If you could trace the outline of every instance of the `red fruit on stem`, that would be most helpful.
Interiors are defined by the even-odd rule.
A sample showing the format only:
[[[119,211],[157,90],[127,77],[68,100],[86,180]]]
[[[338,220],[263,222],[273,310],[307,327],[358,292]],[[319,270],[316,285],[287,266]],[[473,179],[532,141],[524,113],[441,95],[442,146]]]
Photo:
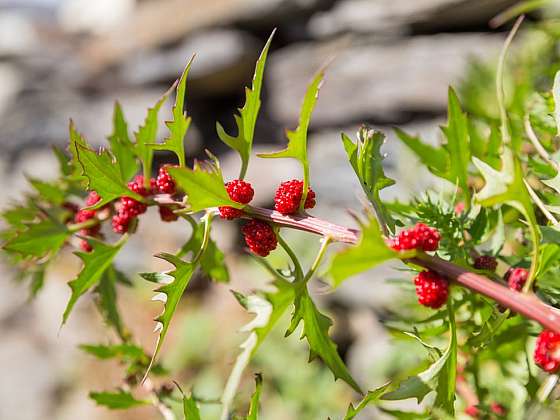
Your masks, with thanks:
[[[92,206],[99,202],[101,199],[101,198],[96,191],[91,191],[86,199],[85,203],[87,207]]]
[[[133,216],[129,213],[120,211],[112,217],[112,227],[114,232],[119,234],[123,234],[128,232],[131,221],[133,220],[135,216]]]
[[[399,251],[417,249],[425,251],[434,251],[438,248],[441,237],[437,229],[428,226],[422,223],[417,223],[416,225],[400,232],[399,235],[390,242],[390,246],[395,250]]]
[[[243,204],[248,204],[253,199],[254,191],[250,183],[238,179],[226,183],[226,190],[231,200]],[[231,220],[243,216],[243,211],[230,206],[222,206],[218,208],[221,219]]]
[[[303,181],[297,180],[282,182],[276,191],[274,199],[275,203],[275,210],[285,215],[294,214],[298,212],[303,192]],[[315,207],[316,202],[315,198],[316,198],[315,192],[309,187],[304,206],[305,209],[309,209]]]
[[[492,402],[490,406],[490,410],[495,414],[499,416],[504,416],[508,413],[507,412],[504,406],[496,402]]]
[[[536,341],[534,353],[534,361],[540,368],[549,373],[554,373],[558,371],[560,367],[560,334],[554,332],[549,330],[543,330],[539,335]]]
[[[91,252],[93,248],[92,247],[88,241],[84,239],[83,239],[81,240],[80,241],[80,249],[85,252]]]
[[[476,406],[472,405],[470,405],[465,409],[465,413],[470,416],[474,418],[477,418],[479,414],[479,410]]]
[[[438,309],[446,303],[449,293],[449,283],[438,274],[432,271],[422,271],[413,279],[416,287],[416,293],[420,304],[434,309]]]
[[[222,206],[218,208],[221,219],[232,220],[240,217],[244,214],[242,210],[238,209],[228,206]]]
[[[257,219],[252,219],[242,227],[242,231],[247,245],[252,252],[263,257],[267,256],[270,252],[276,248],[277,244],[277,238],[272,226],[265,222]]]
[[[172,222],[177,220],[179,216],[172,211],[174,210],[169,207],[165,206],[159,206],[159,212],[161,220],[167,222]]]
[[[153,178],[150,179],[150,190],[146,189],[144,185],[144,177],[141,175],[137,175],[134,180],[128,183],[128,188],[132,191],[144,197],[155,194],[157,189],[156,180]]]
[[[476,257],[474,261],[474,265],[473,265],[475,269],[492,271],[493,273],[496,269],[497,265],[497,261],[495,257],[485,255],[481,255],[481,256]]]
[[[170,166],[165,164],[164,166],[160,167],[158,175],[156,181],[157,188],[160,193],[166,194],[170,194],[172,195],[176,193],[176,184],[167,170]]]
[[[517,267],[519,268],[510,268],[506,273],[504,277],[507,282],[510,289],[517,291],[521,291],[526,282],[528,278],[529,273],[527,269]]]

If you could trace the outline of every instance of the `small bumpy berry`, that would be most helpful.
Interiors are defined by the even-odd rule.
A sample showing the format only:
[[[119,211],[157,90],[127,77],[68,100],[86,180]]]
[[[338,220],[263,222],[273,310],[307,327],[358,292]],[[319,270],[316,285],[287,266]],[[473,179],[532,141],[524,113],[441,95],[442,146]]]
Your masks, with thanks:
[[[501,417],[506,416],[507,412],[505,407],[502,405],[496,402],[492,402],[490,406],[490,410],[496,415]]]
[[[79,209],[75,216],[75,223],[81,223],[90,220],[96,217],[97,210]],[[97,237],[100,235],[101,225],[97,223],[96,225],[80,230],[79,234],[84,237],[88,236],[93,237]],[[101,198],[96,191],[91,191],[85,201],[86,207],[92,206],[99,202]],[[88,241],[84,239],[80,239],[80,248],[85,252],[91,252],[92,247]]]
[[[160,193],[166,194],[170,194],[172,195],[176,193],[176,183],[166,169],[170,167],[167,165],[165,165],[160,168],[156,181],[157,188]]]
[[[92,206],[98,203],[101,199],[101,198],[96,191],[91,191],[88,195],[85,202],[86,206]]]
[[[398,236],[391,241],[390,246],[395,250],[400,251],[418,249],[425,251],[434,251],[438,248],[441,237],[437,229],[428,226],[422,223],[417,223],[414,227],[401,231]]]
[[[528,270],[521,268],[510,268],[506,273],[504,277],[507,282],[510,289],[517,291],[521,291],[527,280],[528,276]]]
[[[145,213],[147,209],[147,205],[132,198],[126,196],[121,198],[117,208],[117,212],[112,219],[112,225],[114,232],[121,234],[128,232],[133,221],[141,214]],[[144,197],[146,197],[155,193],[157,188],[155,179],[150,179],[150,189],[145,189],[143,176],[137,176],[134,181],[127,183],[130,190]]]
[[[496,270],[497,265],[497,261],[495,257],[485,255],[481,255],[481,256],[476,257],[474,261],[474,268],[477,269],[481,270],[485,270],[493,272]]]
[[[465,413],[469,416],[475,418],[477,418],[480,412],[478,408],[474,405],[470,405],[465,409]]]
[[[267,256],[270,252],[276,248],[277,244],[277,237],[272,227],[268,223],[256,219],[252,219],[242,227],[242,231],[247,245],[252,252],[263,257]]]
[[[172,222],[177,220],[179,216],[173,212],[173,211],[170,207],[164,206],[159,206],[159,212],[161,220],[165,222]]]
[[[554,332],[549,330],[543,330],[537,338],[534,353],[534,361],[540,368],[549,373],[554,373],[558,371],[560,367],[560,334]]]
[[[275,210],[285,215],[294,214],[298,212],[303,192],[303,181],[297,180],[282,182],[276,191],[274,199],[275,203]],[[310,209],[315,207],[316,202],[315,198],[316,198],[315,192],[309,187],[304,206],[305,209]]]
[[[254,191],[250,183],[240,180],[234,180],[226,183],[226,190],[231,200],[243,204],[248,204],[253,199]],[[243,215],[243,211],[229,206],[223,206],[219,208],[220,217],[224,219],[230,220],[241,217]]]
[[[447,300],[449,292],[449,285],[447,281],[435,272],[431,271],[422,271],[413,279],[416,287],[416,293],[420,304],[435,309],[440,308]]]

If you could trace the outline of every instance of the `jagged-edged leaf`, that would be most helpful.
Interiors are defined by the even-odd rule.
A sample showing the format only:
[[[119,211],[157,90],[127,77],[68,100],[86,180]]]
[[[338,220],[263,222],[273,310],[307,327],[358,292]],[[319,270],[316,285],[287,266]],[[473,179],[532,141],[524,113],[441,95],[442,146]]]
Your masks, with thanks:
[[[181,77],[177,85],[176,94],[176,102],[172,109],[173,121],[165,121],[170,133],[169,137],[165,139],[163,143],[153,145],[154,149],[159,150],[168,150],[174,152],[178,159],[180,166],[185,167],[185,151],[184,140],[191,122],[191,117],[188,117],[184,109],[187,77],[194,58],[194,55],[189,61],[183,72]]]
[[[257,295],[244,296],[234,291],[234,295],[239,302],[248,312],[256,315],[252,321],[242,327],[241,332],[250,332],[249,336],[240,346],[242,351],[237,358],[229,376],[221,398],[222,404],[222,417],[227,416],[241,379],[242,373],[268,334],[286,310],[294,298],[294,291],[292,285],[285,280],[277,279],[275,283],[276,291],[265,294],[264,297]]]
[[[108,203],[113,200],[123,196],[128,196],[139,201],[144,200],[141,196],[133,192],[127,187],[125,179],[123,179],[121,173],[112,156],[106,150],[102,150],[98,153],[91,149],[86,141],[81,134],[77,132],[72,121],[70,124],[70,149],[77,164],[81,169],[82,175],[86,177],[88,181],[88,189],[96,191],[102,198],[94,207],[98,208]]]
[[[89,397],[93,400],[99,405],[101,405],[111,409],[126,409],[143,405],[152,404],[147,400],[139,400],[134,397],[130,392],[120,390],[116,392],[90,392]]]
[[[350,403],[345,415],[344,420],[351,420],[355,418],[362,410],[366,408],[369,404],[377,402],[380,398],[390,387],[391,383],[389,382],[373,390],[367,392],[366,396],[354,407],[354,405]]]
[[[467,198],[468,203],[470,194],[468,183],[468,166],[470,162],[470,153],[468,123],[466,115],[463,112],[457,96],[453,89],[450,86],[448,94],[448,119],[447,126],[441,127],[447,141],[443,146],[448,153],[449,159],[449,166],[447,172],[447,177],[450,181],[458,184],[462,189]]]
[[[29,222],[33,221],[38,215],[38,209],[34,206],[14,205],[6,209],[0,214],[5,223],[14,228],[18,230],[24,229],[28,226]]]
[[[126,235],[121,240],[114,245],[106,244],[94,239],[87,239],[92,247],[92,251],[87,253],[83,252],[78,252],[74,253],[83,261],[83,267],[76,279],[73,280],[68,283],[71,289],[71,296],[68,302],[65,310],[63,316],[62,324],[66,323],[67,319],[79,297],[98,284],[107,269],[111,266],[114,259],[126,241]]]
[[[193,169],[171,167],[167,170],[176,182],[178,186],[186,192],[189,208],[193,212],[201,211],[208,208],[222,206],[229,206],[237,208],[244,208],[243,204],[237,203],[231,200],[225,188],[222,174],[220,168],[214,163],[207,161],[203,163],[195,162]]]
[[[160,301],[165,305],[163,311],[156,319],[156,331],[159,332],[155,350],[150,363],[150,368],[158,355],[168,331],[171,321],[179,302],[191,279],[195,266],[193,263],[184,261],[172,254],[163,253],[156,256],[174,265],[175,269],[168,273],[172,281],[163,285],[155,290],[156,294],[153,299]]]
[[[26,224],[26,229],[18,233],[3,246],[5,250],[18,253],[25,257],[35,257],[40,258],[50,253],[56,254],[71,234],[65,225],[49,218],[36,223]]]
[[[434,405],[445,410],[448,414],[454,414],[454,409],[457,369],[457,339],[455,319],[451,300],[448,303],[448,314],[450,329],[450,340],[448,348],[446,351],[448,355],[444,365],[439,373],[436,390],[436,399]]]
[[[28,180],[31,185],[32,185],[42,198],[49,202],[53,204],[58,205],[63,203],[66,197],[65,193],[60,186],[55,183],[50,182],[46,182],[41,180],[29,177]]]
[[[168,90],[156,103],[153,107],[148,109],[144,122],[135,133],[136,142],[134,146],[135,152],[142,163],[144,179],[147,186],[149,186],[151,175],[153,159],[153,146],[156,142],[158,127],[158,115],[161,108],[167,99],[170,92]]]
[[[264,70],[268,52],[275,30],[274,30],[267,41],[257,61],[252,83],[252,88],[245,88],[246,98],[245,103],[243,107],[239,109],[239,115],[234,115],[237,126],[238,135],[234,137],[226,133],[220,122],[215,123],[218,136],[225,144],[239,153],[242,163],[239,179],[243,179],[245,177],[251,153],[255,127],[261,104],[260,96],[262,87]]]
[[[258,420],[259,416],[259,405],[262,388],[263,379],[261,374],[257,373],[255,376],[255,391],[252,396],[251,400],[248,414],[245,420]]]
[[[227,283],[229,280],[229,273],[225,263],[225,258],[223,252],[219,249],[214,241],[210,237],[205,249],[200,259],[200,267],[205,274],[214,281]],[[189,240],[181,249],[178,254],[179,258],[190,252],[195,254],[202,248],[204,237],[204,223],[200,223],[198,224],[193,224],[193,231]]]
[[[383,157],[380,150],[381,146],[385,141],[385,135],[378,131],[362,127],[358,132],[358,139],[355,144],[346,134],[342,133],[342,141],[349,160],[360,182],[365,193],[377,212],[391,232],[394,232],[395,224],[394,220],[380,198],[379,193],[383,188],[393,185],[395,181],[386,177],[382,165]]]
[[[259,154],[258,156],[264,158],[293,158],[299,161],[303,168],[304,182],[304,188],[300,208],[302,209],[306,199],[309,183],[309,165],[307,153],[307,138],[308,130],[313,110],[317,101],[318,95],[324,76],[324,69],[321,69],[314,77],[306,92],[300,112],[299,121],[298,125],[295,131],[287,130],[286,135],[288,139],[288,144],[286,149],[276,152]]]
[[[117,101],[114,106],[113,121],[113,132],[108,138],[112,153],[114,156],[120,172],[121,178],[125,181],[129,180],[138,172],[138,163],[135,156],[134,149],[134,145],[130,139],[128,130],[128,126],[121,106]]]
[[[125,328],[117,306],[117,294],[116,285],[119,274],[112,264],[102,275],[98,285],[95,290],[97,296],[96,303],[108,326],[113,327],[119,336],[124,340],[129,335]]]
[[[332,325],[332,321],[318,310],[308,293],[305,285],[296,295],[294,303],[294,311],[291,323],[286,335],[290,335],[298,326],[303,320],[303,327],[301,338],[306,338],[308,342],[310,350],[309,362],[318,357],[324,362],[334,375],[335,379],[341,379],[349,385],[357,392],[361,394],[362,392],[359,386],[352,377],[343,361],[337,351],[336,345],[329,336],[328,331]]]
[[[68,176],[72,174],[74,168],[65,152],[57,146],[52,146],[52,150],[54,154],[57,159],[59,166],[60,173],[64,176]]]
[[[328,272],[331,278],[334,287],[339,286],[345,279],[370,269],[390,259],[399,257],[400,254],[388,247],[381,233],[378,222],[374,218],[370,217],[368,223],[360,222],[361,234],[359,243],[355,246],[351,246],[334,255],[330,262]]]
[[[417,136],[413,136],[395,127],[395,132],[398,138],[410,149],[431,172],[438,176],[443,177],[449,163],[449,158],[445,150],[441,148],[437,148],[425,143]]]
[[[185,420],[201,420],[201,415],[198,407],[196,401],[192,395],[188,397],[185,395],[183,395],[183,411]]]
[[[146,357],[143,349],[137,345],[125,343],[127,344],[103,345],[99,345],[83,344],[79,346],[81,350],[100,359],[125,358],[129,360],[138,360]]]
[[[35,298],[44,285],[45,279],[45,264],[39,266],[36,270],[31,273],[30,285],[29,290],[30,288],[30,293],[29,298],[31,299]]]

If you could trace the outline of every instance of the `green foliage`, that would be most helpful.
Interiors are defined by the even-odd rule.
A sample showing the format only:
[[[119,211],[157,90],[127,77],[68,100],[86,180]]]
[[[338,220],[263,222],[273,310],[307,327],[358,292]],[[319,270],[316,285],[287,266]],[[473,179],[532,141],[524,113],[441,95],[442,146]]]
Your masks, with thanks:
[[[129,135],[127,122],[126,121],[120,104],[116,102],[114,107],[113,120],[113,132],[108,138],[112,153],[114,156],[120,172],[121,180],[128,181],[138,172],[138,163],[134,154],[134,145],[131,141]]]
[[[26,228],[6,243],[3,247],[6,251],[16,252],[26,258],[40,258],[44,257],[48,254],[56,254],[70,235],[71,233],[66,226],[53,219],[49,218],[37,223],[25,224]]]
[[[361,411],[369,405],[377,402],[380,398],[389,388],[391,384],[387,383],[371,391],[368,391],[365,397],[355,406],[352,404],[350,404],[346,413],[344,420],[351,420],[355,418]]]
[[[200,412],[196,402],[191,394],[190,398],[183,394],[183,412],[185,420],[201,420]]]
[[[117,392],[91,392],[88,396],[92,399],[99,405],[105,406],[110,409],[127,409],[139,406],[150,404],[150,401],[144,400],[139,400],[134,397],[130,392],[120,390]]]
[[[255,391],[251,399],[249,410],[246,420],[258,420],[259,416],[259,403],[261,395],[262,389],[263,379],[261,374],[255,374]]]
[[[244,106],[239,109],[239,115],[234,115],[238,133],[236,137],[227,134],[221,124],[217,121],[216,126],[217,133],[220,139],[231,148],[235,150],[239,153],[242,163],[239,179],[244,179],[246,174],[251,154],[255,127],[261,105],[260,99],[265,65],[268,53],[274,34],[276,30],[274,30],[267,41],[257,61],[253,78],[252,87],[245,89],[246,99]]]

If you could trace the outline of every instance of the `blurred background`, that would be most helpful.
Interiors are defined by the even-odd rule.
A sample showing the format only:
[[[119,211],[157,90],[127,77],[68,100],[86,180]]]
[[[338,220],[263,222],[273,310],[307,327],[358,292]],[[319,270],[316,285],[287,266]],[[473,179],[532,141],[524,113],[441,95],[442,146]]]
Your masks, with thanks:
[[[295,127],[304,90],[314,72],[332,58],[312,121],[309,144],[313,187],[319,197],[315,214],[342,224],[352,224],[345,208],[361,208],[361,194],[340,142],[340,131],[353,135],[362,122],[383,130],[389,135],[384,149],[389,174],[399,182],[387,191],[388,196],[404,198],[431,182],[428,174],[418,172],[413,157],[394,138],[391,127],[396,125],[436,142],[439,124],[444,123],[448,85],[462,84],[473,61],[494,62],[508,27],[490,30],[488,20],[514,3],[509,0],[0,0],[0,187],[0,206],[20,197],[26,191],[25,175],[48,179],[56,177],[57,164],[49,146],[66,147],[68,121],[71,117],[90,143],[100,147],[111,130],[112,106],[118,98],[131,127],[139,126],[147,110],[174,82],[192,55],[197,53],[187,85],[187,111],[194,119],[186,139],[189,158],[202,157],[206,147],[219,156],[227,179],[238,172],[239,159],[216,138],[215,123],[219,121],[232,132],[234,110],[244,102],[244,87],[250,83],[256,59],[273,28],[277,28],[265,72],[263,105],[255,137],[256,152],[276,150],[285,142],[283,129]],[[79,270],[79,262],[69,251],[61,257],[38,297],[28,303],[27,285],[13,283],[8,267],[2,268],[3,280],[0,287],[0,358],[3,366],[0,378],[0,419],[157,419],[157,413],[150,408],[113,413],[95,406],[87,397],[88,390],[114,389],[120,378],[119,368],[92,359],[75,348],[79,344],[111,341],[88,296],[81,300],[68,324],[59,332],[60,318],[70,291],[66,283]],[[181,303],[164,350],[163,362],[187,389],[192,386],[199,397],[217,399],[245,335],[235,332],[251,319],[232,297],[229,288],[245,292],[265,285],[269,276],[245,255],[236,225],[216,222],[213,235],[227,255],[232,285],[209,285],[205,278],[197,278]],[[390,266],[348,281],[335,293],[325,293],[326,287],[316,284],[316,300],[335,319],[334,338],[357,380],[366,387],[379,386],[395,365],[414,364],[417,352],[403,351],[416,344],[395,342],[380,325],[401,290],[383,281],[395,274]],[[307,348],[295,335],[284,341],[281,326],[258,354],[240,391],[247,398],[252,389],[251,372],[262,371],[265,377],[264,415],[266,419],[311,419],[340,418],[353,394],[316,361],[307,368]],[[149,213],[142,221],[139,232],[119,258],[118,267],[129,273],[167,269],[151,256],[160,251],[173,251],[187,239],[188,230],[157,224],[158,215]],[[134,288],[122,290],[120,307],[129,327],[148,350],[154,347],[153,319],[162,308],[151,301],[151,285],[135,276]],[[256,205],[270,206],[275,188],[282,181],[300,176],[296,163],[252,159],[248,177],[256,189]],[[313,257],[318,239],[294,232],[289,238],[301,255]],[[205,406],[205,418],[213,418],[219,407]],[[160,120],[168,118],[173,100],[168,102]],[[530,15],[528,25],[541,19],[543,12]],[[271,258],[281,265],[284,257],[275,253]],[[172,158],[164,153],[157,157],[160,163]],[[376,418],[371,412],[362,418]]]

